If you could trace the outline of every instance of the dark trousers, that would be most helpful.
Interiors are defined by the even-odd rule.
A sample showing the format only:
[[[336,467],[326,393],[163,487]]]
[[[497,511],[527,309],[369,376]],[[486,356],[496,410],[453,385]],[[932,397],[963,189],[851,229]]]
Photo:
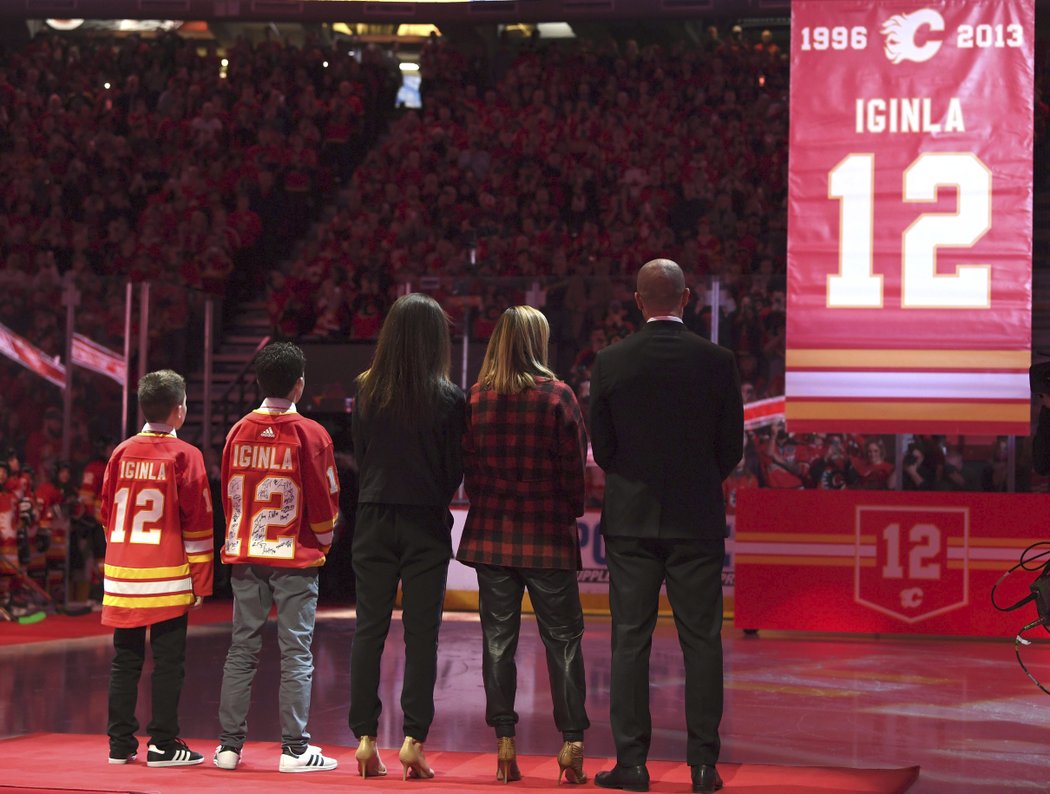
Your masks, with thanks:
[[[135,735],[140,727],[135,715],[139,682],[144,662],[147,627],[153,660],[151,683],[152,708],[150,721],[147,727],[151,743],[163,748],[179,736],[179,727],[177,711],[184,678],[185,645],[189,615],[185,615],[148,626],[114,629],[114,653],[109,683],[108,731],[111,754],[122,755],[136,751],[138,743]]]
[[[612,621],[612,650],[610,696],[610,720],[619,763],[627,766],[645,764],[653,735],[649,707],[649,664],[653,631],[657,620],[660,586],[665,580],[685,662],[685,703],[687,734],[687,761],[690,765],[713,764],[718,760],[720,747],[718,728],[723,711],[722,608],[721,572],[724,558],[724,540],[671,540],[606,537],[605,542],[610,581],[610,605]]]
[[[438,640],[449,561],[451,557],[451,516],[446,508],[364,503],[358,507],[352,551],[356,582],[357,618],[351,653],[349,725],[355,736],[376,736],[382,705],[378,692],[383,648],[388,633],[399,580],[402,588],[402,618],[405,644],[403,685],[401,699],[404,734],[425,742],[434,716],[434,688],[436,681]]]
[[[586,683],[581,643],[584,629],[576,572],[571,570],[521,569],[475,564],[479,586],[479,608],[483,634],[483,677],[486,694],[486,723],[494,728],[498,737],[514,736],[518,716],[514,708],[516,692],[516,670],[515,657],[520,631],[522,596],[527,587],[536,616],[540,637],[545,646],[555,725],[568,740],[583,740],[583,731],[590,726],[585,707]]]

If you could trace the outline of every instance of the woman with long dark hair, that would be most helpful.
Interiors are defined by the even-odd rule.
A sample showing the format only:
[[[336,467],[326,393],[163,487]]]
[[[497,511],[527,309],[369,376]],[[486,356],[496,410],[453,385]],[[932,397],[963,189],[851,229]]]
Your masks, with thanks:
[[[404,739],[399,755],[404,779],[434,777],[422,750],[433,718],[438,634],[451,547],[452,516],[447,507],[462,478],[462,439],[465,405],[463,393],[449,379],[451,341],[448,317],[436,301],[423,294],[408,294],[395,301],[383,323],[371,367],[360,375],[352,420],[354,451],[359,466],[359,501],[352,549],[357,595],[357,620],[351,655],[351,699],[348,723],[360,742],[355,755],[362,777],[387,774],[375,744],[382,704],[378,694],[381,656],[390,623],[399,580],[401,584],[405,649],[402,700]]]
[[[471,504],[456,559],[477,569],[483,638],[483,677],[486,694],[486,720],[497,736],[497,780],[505,783],[522,777],[516,762],[515,737],[516,650],[519,636],[522,596],[527,587],[536,616],[540,635],[545,646],[555,722],[564,742],[558,755],[559,775],[571,783],[583,783],[583,737],[589,723],[585,708],[585,677],[581,644],[584,626],[577,581],[581,560],[576,519],[584,510],[584,473],[587,439],[582,416],[571,388],[556,378],[547,365],[549,326],[543,314],[527,306],[515,306],[502,313],[489,342],[477,383],[470,390],[463,448],[466,485]]]

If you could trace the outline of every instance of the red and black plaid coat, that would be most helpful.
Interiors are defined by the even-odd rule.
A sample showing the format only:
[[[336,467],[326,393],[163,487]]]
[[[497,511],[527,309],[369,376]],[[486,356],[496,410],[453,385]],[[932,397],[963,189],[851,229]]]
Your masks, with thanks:
[[[535,387],[515,395],[502,395],[475,385],[470,391],[464,440],[464,462],[465,484],[471,504],[456,558],[462,562],[525,568],[577,570],[582,566],[575,518],[584,510],[584,472],[587,438],[583,420],[573,391],[563,382],[538,378]]]

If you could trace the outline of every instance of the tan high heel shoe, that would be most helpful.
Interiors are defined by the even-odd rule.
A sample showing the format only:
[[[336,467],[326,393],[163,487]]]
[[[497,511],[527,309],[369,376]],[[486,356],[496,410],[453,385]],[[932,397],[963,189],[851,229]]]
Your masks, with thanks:
[[[374,777],[387,775],[387,770],[379,755],[375,736],[362,736],[355,754],[358,765],[359,774],[364,778],[370,776]]]
[[[498,737],[497,764],[496,778],[498,782],[508,783],[512,781],[517,781],[521,779],[521,773],[516,761],[516,751],[514,737]]]
[[[410,776],[416,778],[434,778],[434,772],[427,762],[423,750],[423,743],[407,735],[399,753],[399,759],[403,768],[403,780],[407,780]]]
[[[561,784],[563,774],[565,781],[570,784],[581,784],[586,783],[588,779],[583,770],[584,747],[582,741],[565,741],[557,757],[559,768],[558,784]]]

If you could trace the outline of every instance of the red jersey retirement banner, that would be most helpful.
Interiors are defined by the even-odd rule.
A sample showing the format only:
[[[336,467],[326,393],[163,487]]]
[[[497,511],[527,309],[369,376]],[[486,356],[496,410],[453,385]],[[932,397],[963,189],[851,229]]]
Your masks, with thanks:
[[[1028,0],[880,0],[793,0],[792,11],[786,413],[791,431],[923,432],[1027,435],[1030,423],[1030,398],[1026,372],[1030,362],[1034,4]]]

